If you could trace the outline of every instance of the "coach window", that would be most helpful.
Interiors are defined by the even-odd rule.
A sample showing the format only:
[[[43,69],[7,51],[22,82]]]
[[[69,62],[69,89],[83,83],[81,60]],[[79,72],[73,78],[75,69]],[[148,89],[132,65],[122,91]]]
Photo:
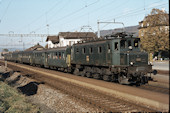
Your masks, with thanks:
[[[79,48],[76,48],[76,52],[78,55],[79,51]]]
[[[52,54],[50,52],[50,58],[52,58]]]
[[[61,52],[59,52],[59,59],[61,59]]]
[[[114,45],[114,49],[117,50],[118,50],[118,42],[115,42]]]
[[[102,53],[102,47],[100,45],[98,48],[98,53]]]
[[[85,48],[83,48],[82,51],[83,54],[85,54]]]
[[[108,44],[108,53],[110,53],[110,44]]]
[[[56,59],[58,59],[58,55],[56,51],[55,57],[56,55]]]
[[[90,54],[94,53],[93,52],[93,48],[91,46],[89,49]]]
[[[65,56],[63,51],[62,56],[62,57],[65,61]]]

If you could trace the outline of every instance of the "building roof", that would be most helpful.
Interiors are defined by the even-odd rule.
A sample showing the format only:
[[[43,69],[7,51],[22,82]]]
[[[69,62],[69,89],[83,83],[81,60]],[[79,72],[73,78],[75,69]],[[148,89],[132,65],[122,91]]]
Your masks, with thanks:
[[[38,44],[25,50],[26,51],[39,50],[43,50],[45,48],[43,46],[39,45],[39,42]]]
[[[79,39],[92,38],[97,38],[96,34],[92,32],[60,32],[59,35],[60,36],[64,37],[66,39]]]
[[[52,43],[56,44],[54,43],[59,43],[59,36],[48,36],[46,40],[46,42],[50,40],[52,41]]]
[[[91,32],[59,32],[58,36],[48,36],[46,40],[46,42],[50,40],[51,40],[53,44],[58,43],[59,43],[59,37],[62,37],[66,39],[86,39],[93,38],[97,38],[97,35],[95,33]]]

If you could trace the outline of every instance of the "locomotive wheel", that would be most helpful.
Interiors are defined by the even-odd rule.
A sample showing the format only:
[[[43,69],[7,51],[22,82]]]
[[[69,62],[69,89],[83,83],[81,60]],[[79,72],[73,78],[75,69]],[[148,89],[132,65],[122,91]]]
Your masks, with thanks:
[[[118,81],[121,85],[122,83],[123,77],[119,75],[118,77]]]
[[[108,75],[103,75],[103,80],[108,81],[112,80],[110,79],[112,78]]]
[[[97,74],[93,74],[93,78],[98,79],[100,79],[100,74],[96,73]]]
[[[81,76],[84,77],[86,76],[86,72],[85,69],[81,72]]]
[[[80,75],[79,69],[76,68],[73,73],[75,75]]]
[[[91,78],[91,73],[89,72],[87,72],[86,75],[88,78]]]

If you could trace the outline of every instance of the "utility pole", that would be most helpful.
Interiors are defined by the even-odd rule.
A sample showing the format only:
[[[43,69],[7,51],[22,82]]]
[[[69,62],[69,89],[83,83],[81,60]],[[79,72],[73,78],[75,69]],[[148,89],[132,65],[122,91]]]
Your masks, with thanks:
[[[123,26],[123,33],[125,30],[124,23],[122,22],[115,22],[115,20],[112,22],[100,22],[99,19],[97,23],[98,25],[98,38],[100,38],[100,28],[99,24],[103,23],[107,24],[105,23],[110,24],[112,23],[113,24],[122,24]]]
[[[86,26],[82,26],[80,30],[80,32],[83,30],[87,29],[89,31],[87,32],[93,31],[94,33],[94,31],[91,26],[87,25]]]

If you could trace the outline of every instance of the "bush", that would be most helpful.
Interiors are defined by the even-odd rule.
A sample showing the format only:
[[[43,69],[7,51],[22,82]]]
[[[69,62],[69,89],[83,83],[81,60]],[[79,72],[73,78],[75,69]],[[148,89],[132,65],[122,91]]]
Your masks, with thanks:
[[[2,112],[9,113],[38,113],[39,111],[38,107],[27,102],[25,96],[19,93],[18,92],[16,89],[14,89],[6,84],[0,81],[0,113]]]

